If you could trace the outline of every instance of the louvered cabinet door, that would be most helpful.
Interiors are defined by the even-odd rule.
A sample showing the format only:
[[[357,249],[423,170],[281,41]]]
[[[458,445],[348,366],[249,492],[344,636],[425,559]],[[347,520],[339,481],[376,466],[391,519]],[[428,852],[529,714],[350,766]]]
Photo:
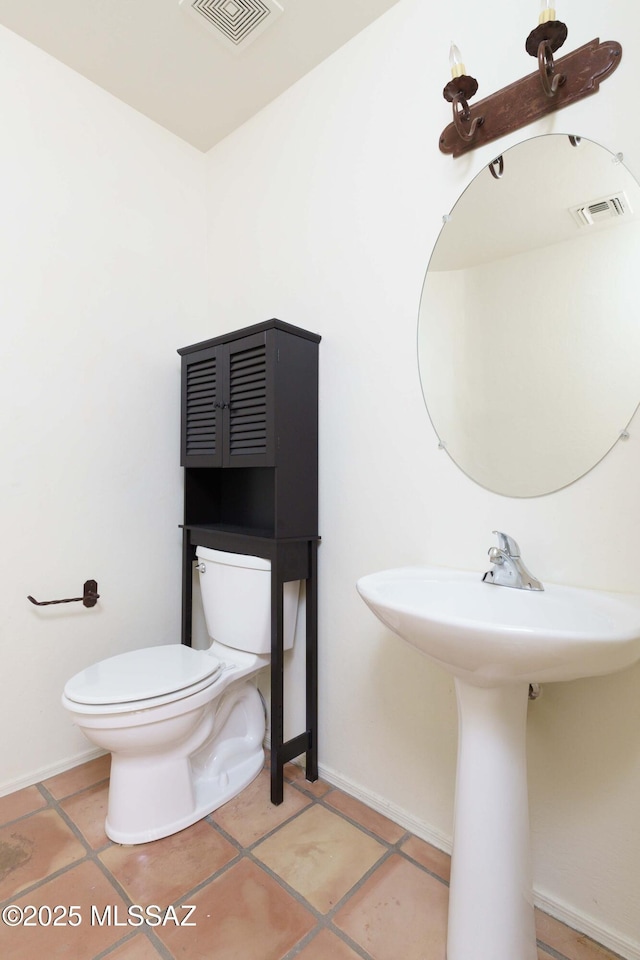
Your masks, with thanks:
[[[182,457],[181,462],[183,466],[203,466],[210,467],[221,466],[223,462],[222,423],[222,398],[223,364],[220,347],[214,347],[183,358],[182,391]]]
[[[223,418],[224,442],[223,465],[241,467],[273,466],[275,462],[274,425],[273,350],[266,331],[231,342],[226,348]]]

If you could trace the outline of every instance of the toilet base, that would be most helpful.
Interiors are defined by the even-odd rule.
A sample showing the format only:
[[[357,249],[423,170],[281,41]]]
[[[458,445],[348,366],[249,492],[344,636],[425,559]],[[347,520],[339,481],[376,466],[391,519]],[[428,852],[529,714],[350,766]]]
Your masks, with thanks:
[[[261,748],[258,753],[242,761],[215,780],[204,779],[194,782],[195,802],[190,810],[170,821],[154,827],[149,827],[131,832],[120,830],[111,824],[108,814],[105,823],[105,832],[112,841],[126,845],[133,845],[157,840],[185,829],[203,818],[237,795],[257,777],[264,765],[264,752]]]
[[[134,750],[128,740],[126,748],[112,750],[108,809],[105,825],[106,835],[115,842],[128,845],[150,842],[173,834],[197,822],[234,797],[253,781],[264,766],[263,740],[265,731],[264,705],[257,689],[251,682],[242,682],[231,686],[212,702],[202,705],[194,702],[194,709],[178,718],[180,736],[175,748],[167,747],[160,736],[155,749],[150,747],[151,733],[146,734],[140,742],[144,749]]]

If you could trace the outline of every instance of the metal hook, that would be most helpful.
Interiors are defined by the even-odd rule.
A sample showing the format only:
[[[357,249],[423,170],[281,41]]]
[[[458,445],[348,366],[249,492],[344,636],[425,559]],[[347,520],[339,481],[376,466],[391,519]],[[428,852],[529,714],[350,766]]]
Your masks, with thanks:
[[[483,123],[484,117],[477,117],[473,119],[469,128],[466,131],[462,123],[468,123],[470,119],[470,110],[468,102],[464,95],[460,91],[452,98],[453,120],[454,124],[460,138],[466,142],[470,141],[474,138],[477,127]],[[458,103],[461,109],[458,111]]]
[[[500,179],[503,175],[504,171],[504,160],[503,155],[501,155],[490,162],[489,161],[488,167],[492,176],[496,179]]]
[[[96,580],[89,580],[84,583],[83,596],[81,597],[50,601],[37,601],[30,594],[27,598],[32,604],[40,606],[76,602],[82,602],[85,607],[91,607],[95,606],[99,597],[97,590],[98,586]]]
[[[552,49],[549,40],[545,39],[540,42],[538,49],[538,63],[543,89],[546,95],[551,98],[555,96],[559,87],[565,83],[566,79],[566,75],[555,73],[555,68]]]

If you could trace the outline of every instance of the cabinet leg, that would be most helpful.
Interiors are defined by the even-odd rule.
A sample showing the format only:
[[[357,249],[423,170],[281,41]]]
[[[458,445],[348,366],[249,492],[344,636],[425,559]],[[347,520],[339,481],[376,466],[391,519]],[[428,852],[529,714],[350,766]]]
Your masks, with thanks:
[[[308,746],[305,756],[307,780],[315,782],[318,778],[318,752],[317,748],[318,708],[318,673],[317,632],[318,606],[317,573],[317,542],[313,541],[309,543],[309,575],[306,581],[306,725],[308,737]]]
[[[283,703],[284,691],[283,621],[283,583],[281,579],[279,563],[275,561],[271,568],[271,768],[271,802],[276,805],[283,803],[283,775],[284,707]]]
[[[306,585],[306,677],[305,683],[306,705],[306,732],[284,743],[284,669],[283,636],[284,627],[282,570],[278,561],[272,562],[271,573],[271,750],[270,766],[271,802],[276,805],[283,802],[284,779],[283,764],[305,752],[306,779],[315,782],[318,778],[318,754],[317,745],[318,709],[317,618],[318,614],[317,573],[317,543],[315,540],[308,543],[308,563]]]
[[[188,531],[184,529],[183,534],[182,563],[182,607],[181,640],[182,644],[192,646],[192,602],[193,580],[193,561],[195,557],[195,550],[191,544]]]
[[[271,753],[271,763],[270,767],[271,783],[271,791],[270,796],[272,805],[280,805],[283,801],[284,778],[283,775],[283,761],[281,751],[275,750],[272,744]]]

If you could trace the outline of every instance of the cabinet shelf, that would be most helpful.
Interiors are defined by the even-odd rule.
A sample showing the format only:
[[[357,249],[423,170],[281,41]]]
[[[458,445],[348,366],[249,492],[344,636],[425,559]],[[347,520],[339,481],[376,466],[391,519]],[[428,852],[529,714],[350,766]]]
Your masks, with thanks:
[[[202,539],[210,534],[215,535],[226,535],[230,538],[235,538],[238,546],[242,546],[245,540],[263,540],[267,543],[274,541],[285,544],[301,542],[305,543],[311,540],[320,541],[320,536],[311,537],[307,536],[285,537],[275,538],[272,530],[261,528],[253,528],[245,526],[217,523],[210,524],[188,524],[181,525],[183,529],[189,530],[191,539],[194,544],[207,546]]]
[[[214,533],[228,534],[239,538],[246,537],[268,540],[274,539],[272,530],[227,524],[196,524],[192,525],[185,525],[184,528],[189,530],[193,542],[205,546],[204,542],[200,544],[198,538],[200,536],[206,536],[210,533]]]

